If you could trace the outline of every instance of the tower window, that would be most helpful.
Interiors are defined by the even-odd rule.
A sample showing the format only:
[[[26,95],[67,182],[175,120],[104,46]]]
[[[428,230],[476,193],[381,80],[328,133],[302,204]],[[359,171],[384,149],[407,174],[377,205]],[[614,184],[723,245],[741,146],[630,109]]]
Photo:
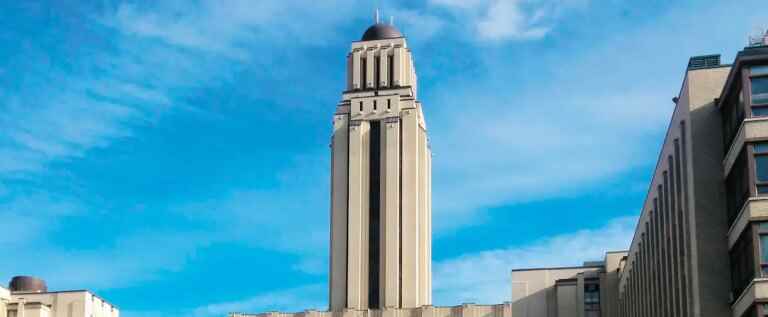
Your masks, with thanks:
[[[393,55],[389,55],[387,56],[388,60],[387,62],[388,67],[389,85],[390,87],[394,87],[394,57]]]
[[[359,102],[359,111],[362,112],[363,110],[363,102],[361,102],[363,101]]]
[[[361,58],[361,88],[366,90],[367,86],[367,59],[365,58]]]
[[[376,111],[377,109],[377,102],[375,99],[373,102],[373,110]]]
[[[387,99],[387,109],[390,110],[391,110],[391,100],[389,99]]]

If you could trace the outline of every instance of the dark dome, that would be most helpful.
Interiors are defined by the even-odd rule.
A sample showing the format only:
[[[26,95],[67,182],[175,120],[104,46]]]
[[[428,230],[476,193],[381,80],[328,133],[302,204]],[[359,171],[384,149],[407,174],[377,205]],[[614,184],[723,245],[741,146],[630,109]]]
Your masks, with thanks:
[[[35,277],[27,276],[16,276],[12,278],[9,284],[9,288],[11,292],[37,292],[35,293],[47,292],[47,287],[45,282],[41,279]]]
[[[367,41],[398,38],[404,37],[398,29],[391,25],[381,23],[377,23],[368,28],[363,35],[361,41]]]

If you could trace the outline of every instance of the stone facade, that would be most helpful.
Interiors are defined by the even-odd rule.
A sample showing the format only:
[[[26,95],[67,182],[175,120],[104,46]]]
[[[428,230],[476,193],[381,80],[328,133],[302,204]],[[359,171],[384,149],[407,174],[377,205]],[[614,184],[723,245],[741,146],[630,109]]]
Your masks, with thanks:
[[[311,310],[303,312],[293,313],[287,313],[271,312],[255,314],[232,313],[229,317],[512,317],[512,307],[510,303],[494,305],[484,305],[466,304],[458,306],[443,307],[425,306],[417,308],[405,308],[358,310],[326,311],[317,311]]]
[[[421,104],[417,99],[417,81],[413,58],[406,41],[393,26],[377,24],[370,29],[387,29],[393,36],[383,38],[367,36],[366,40],[352,43],[347,59],[347,86],[334,115],[331,143],[332,155],[330,306],[331,311],[340,311],[345,309],[414,308],[431,304],[431,150],[428,145],[427,130]]]
[[[34,293],[14,292],[10,293],[5,304],[0,300],[0,307],[6,305],[4,312],[7,315],[0,314],[1,317],[107,317],[119,317],[119,310],[114,306],[88,291],[82,290],[75,291],[66,291],[56,292]]]

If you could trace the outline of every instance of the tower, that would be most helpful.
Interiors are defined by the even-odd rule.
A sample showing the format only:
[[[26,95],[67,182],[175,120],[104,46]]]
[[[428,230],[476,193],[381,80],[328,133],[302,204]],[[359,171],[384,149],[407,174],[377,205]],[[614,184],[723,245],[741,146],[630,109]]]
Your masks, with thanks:
[[[333,119],[331,197],[330,310],[381,308],[412,308],[431,304],[431,157],[421,105],[417,98],[417,79],[411,53],[403,36],[394,26],[380,23],[377,18],[377,23],[367,29],[360,41],[353,42],[347,58],[347,76],[346,87]]]

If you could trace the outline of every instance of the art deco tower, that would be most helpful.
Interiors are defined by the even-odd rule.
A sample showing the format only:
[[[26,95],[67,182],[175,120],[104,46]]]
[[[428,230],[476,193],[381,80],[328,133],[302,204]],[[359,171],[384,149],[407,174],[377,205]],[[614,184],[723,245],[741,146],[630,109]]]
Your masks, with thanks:
[[[412,55],[402,34],[392,25],[377,23],[365,31],[361,41],[353,42],[347,58],[347,84],[333,119],[332,156],[330,305],[330,310],[381,308],[411,308],[431,304],[431,156],[421,104],[417,99],[417,80]]]

